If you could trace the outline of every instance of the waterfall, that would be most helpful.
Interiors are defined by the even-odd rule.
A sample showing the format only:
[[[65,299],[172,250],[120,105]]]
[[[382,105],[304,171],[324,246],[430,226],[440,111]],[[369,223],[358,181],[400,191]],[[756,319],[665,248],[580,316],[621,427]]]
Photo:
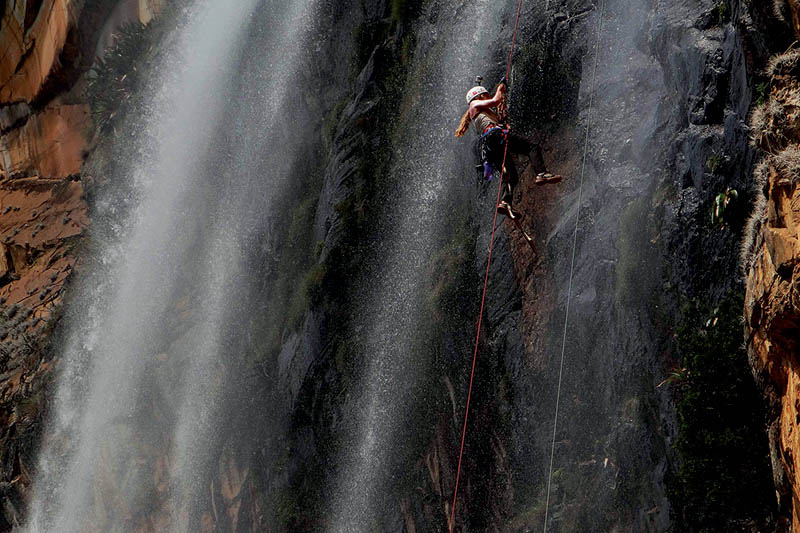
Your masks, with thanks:
[[[425,315],[425,277],[430,273],[431,259],[440,241],[448,209],[470,207],[453,200],[465,191],[473,193],[472,173],[464,170],[464,162],[472,159],[464,153],[471,141],[454,139],[453,132],[465,108],[464,95],[477,74],[482,74],[491,68],[489,48],[507,6],[486,0],[470,2],[443,3],[434,7],[441,12],[437,24],[419,29],[419,34],[427,36],[418,46],[409,76],[411,91],[397,107],[402,113],[399,130],[414,132],[410,135],[396,135],[391,180],[400,184],[392,212],[388,212],[378,275],[370,283],[359,320],[365,331],[364,349],[367,363],[362,375],[352,446],[340,460],[341,478],[331,500],[332,532],[373,530],[380,522],[384,506],[393,505],[391,497],[398,481],[407,473],[393,471],[393,466],[402,465],[404,442],[416,427],[414,408],[409,409],[428,365],[427,361],[415,359],[414,338]],[[486,216],[491,215],[491,207],[487,205]]]
[[[283,109],[300,66],[304,38],[313,19],[314,1],[196,0],[171,38],[153,82],[153,95],[146,115],[125,126],[123,133],[142,145],[137,158],[121,162],[130,181],[132,210],[125,220],[114,220],[109,242],[98,242],[99,260],[78,288],[66,322],[59,383],[40,458],[29,527],[33,531],[130,530],[146,513],[158,517],[157,530],[195,531],[197,498],[209,496],[204,474],[218,441],[222,399],[226,389],[235,388],[235,335],[246,334],[235,327],[249,312],[237,299],[252,281],[246,264],[247,247],[260,232],[276,199],[289,188],[288,170],[297,150],[292,133],[278,137],[276,130],[293,119]],[[97,200],[97,209],[114,219],[113,190]],[[169,453],[158,455],[159,446]]]

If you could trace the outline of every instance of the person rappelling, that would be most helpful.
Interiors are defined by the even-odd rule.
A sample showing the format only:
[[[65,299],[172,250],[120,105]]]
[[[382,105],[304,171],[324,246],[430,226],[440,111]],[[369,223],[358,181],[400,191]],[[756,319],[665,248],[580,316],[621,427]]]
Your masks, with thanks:
[[[536,175],[534,184],[539,185],[552,184],[562,181],[562,176],[548,173],[545,167],[540,146],[511,131],[508,125],[504,125],[507,113],[506,97],[507,85],[505,76],[501,79],[493,97],[482,84],[482,78],[478,76],[476,86],[469,90],[466,96],[468,107],[455,133],[455,137],[463,137],[472,122],[479,139],[479,148],[484,178],[491,181],[496,170],[505,171],[503,196],[496,210],[516,222],[518,217],[512,208],[513,194],[519,178],[512,154],[527,155]]]

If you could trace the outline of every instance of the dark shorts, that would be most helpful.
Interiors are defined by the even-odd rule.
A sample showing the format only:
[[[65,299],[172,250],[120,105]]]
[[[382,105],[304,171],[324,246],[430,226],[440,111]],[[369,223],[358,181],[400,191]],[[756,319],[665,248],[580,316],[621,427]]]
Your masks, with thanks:
[[[482,163],[489,163],[498,172],[503,168],[503,158],[506,153],[505,167],[506,173],[503,199],[510,203],[513,196],[513,191],[519,180],[517,170],[511,155],[516,154],[527,155],[535,173],[545,172],[543,159],[539,145],[533,143],[524,137],[511,132],[506,135],[503,129],[497,128],[480,138],[479,149]],[[508,149],[506,152],[506,139],[508,143]]]

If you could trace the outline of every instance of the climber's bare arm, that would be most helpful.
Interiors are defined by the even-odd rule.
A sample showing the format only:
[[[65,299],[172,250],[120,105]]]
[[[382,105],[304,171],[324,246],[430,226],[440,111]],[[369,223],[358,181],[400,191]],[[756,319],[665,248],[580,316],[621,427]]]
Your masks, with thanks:
[[[506,91],[506,87],[505,83],[501,83],[497,88],[495,95],[491,98],[474,100],[470,105],[470,117],[473,118],[478,114],[483,111],[497,107],[503,100]]]

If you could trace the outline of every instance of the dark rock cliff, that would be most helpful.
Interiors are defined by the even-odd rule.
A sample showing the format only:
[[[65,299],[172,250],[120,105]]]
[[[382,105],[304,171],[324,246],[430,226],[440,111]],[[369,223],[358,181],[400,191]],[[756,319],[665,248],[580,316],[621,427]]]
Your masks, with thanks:
[[[728,503],[713,502],[699,511],[678,480],[684,462],[696,464],[672,449],[680,435],[701,430],[676,415],[676,400],[691,396],[693,383],[665,384],[672,372],[687,364],[689,343],[677,340],[679,329],[702,330],[703,318],[742,287],[736,266],[745,210],[732,206],[722,227],[711,223],[711,202],[727,188],[738,189],[746,205],[754,156],[749,144],[746,122],[755,83],[752,63],[762,54],[758,27],[740,4],[705,2],[694,6],[607,2],[595,5],[553,3],[546,15],[536,6],[525,6],[512,93],[514,127],[543,141],[547,163],[568,178],[561,187],[535,188],[529,180],[521,186],[520,203],[544,253],[534,264],[528,248],[507,222],[498,236],[489,284],[486,330],[480,354],[462,497],[456,522],[480,529],[526,530],[542,523],[573,235],[585,138],[588,145],[568,330],[551,499],[550,526],[564,531],[665,530],[677,522],[690,530],[709,525],[773,529],[776,506],[769,487],[767,450],[760,404],[737,341],[730,360],[715,363],[733,366],[730,379],[741,380],[748,415],[724,412],[720,431],[756,432],[754,437],[721,452],[745,455],[760,490],[759,498],[734,510],[729,505],[747,498],[711,468],[702,474],[712,480],[698,492],[726,487]],[[441,374],[429,387],[432,411],[418,429],[430,439],[404,464],[415,490],[395,494],[397,508],[381,521],[384,527],[426,531],[447,526],[469,360],[470,304],[465,296],[477,299],[488,241],[492,188],[471,199],[455,200],[455,210],[469,208],[477,243],[458,252],[475,270],[464,272],[460,299],[466,316],[438,332],[441,344],[433,369]],[[404,61],[397,48],[405,32],[419,31],[443,7],[434,3],[422,11],[429,19],[408,22],[394,38],[378,47],[359,77],[357,93],[340,124],[333,160],[316,220],[328,230],[325,249],[335,257],[353,231],[364,237],[349,211],[337,212],[333,207],[372,200],[358,180],[359,152],[377,141],[362,133],[366,117],[381,117],[381,105],[394,94],[380,92],[381,66]],[[336,457],[337,449],[324,446],[351,415],[336,408],[334,397],[348,386],[347,370],[336,356],[345,350],[339,326],[304,381],[297,440],[307,445],[310,433],[318,435],[316,457]],[[510,37],[510,24],[502,29],[494,46],[498,63],[484,66],[485,74],[498,76]],[[706,310],[696,315],[684,310],[704,301]],[[316,498],[323,499],[330,485],[323,484]]]
[[[742,314],[723,315],[742,289],[737,263],[746,207],[755,195],[750,178],[756,155],[748,142],[747,116],[761,79],[758,69],[789,32],[760,9],[734,0],[689,2],[553,0],[545,12],[540,4],[524,3],[512,82],[513,128],[542,143],[548,168],[567,176],[561,185],[535,187],[524,159],[518,161],[524,177],[516,201],[543,254],[537,261],[510,223],[502,223],[496,237],[456,521],[458,531],[529,531],[543,526],[549,493],[548,525],[551,531],[778,530],[779,512],[771,487],[764,415],[737,338],[729,347],[729,328]],[[303,132],[298,158],[286,163],[298,181],[253,240],[248,262],[254,281],[242,289],[241,305],[254,311],[233,347],[228,371],[242,376],[226,395],[222,434],[208,466],[209,493],[196,509],[195,525],[206,531],[316,531],[333,527],[331,501],[346,479],[361,475],[340,459],[357,446],[369,358],[363,305],[400,219],[393,210],[414,168],[394,171],[423,117],[456,107],[448,101],[434,110],[419,103],[427,90],[442,81],[436,71],[446,29],[464,20],[467,2],[366,0],[323,4],[313,45],[298,81],[294,129]],[[407,391],[392,412],[401,425],[377,474],[385,480],[372,502],[375,511],[358,522],[380,531],[443,531],[448,525],[496,182],[475,184],[472,144],[451,139],[459,116],[454,112],[441,136],[447,194],[436,195],[435,239],[418,259],[425,267],[413,330],[400,331],[416,380],[397,380]],[[464,93],[476,73],[492,80],[502,75],[514,24],[511,11],[492,17],[491,42],[477,64],[459,64]],[[143,502],[129,526],[155,531],[170,495],[159,476],[168,458],[168,443],[156,440],[146,482],[156,502]],[[116,177],[113,156],[126,142],[109,134],[92,147],[84,171],[107,198]],[[705,435],[693,401],[715,405],[716,425],[703,446],[692,445],[691,435]],[[32,270],[67,272],[70,255],[30,261]],[[710,215],[715,200],[731,188],[739,192],[720,223]],[[4,481],[15,485],[25,472],[14,454],[4,455]],[[168,397],[169,365],[155,366],[154,398]],[[191,298],[176,303],[175,322],[191,335]],[[5,528],[19,520],[20,494],[5,495]],[[269,31],[267,16],[252,20],[250,51]],[[99,233],[113,227],[114,210],[93,208]],[[697,339],[713,339],[722,356],[704,367],[697,356],[712,350]],[[731,457],[746,468],[755,496],[737,481]],[[71,180],[50,195],[79,203]],[[152,418],[169,420],[166,399]],[[553,433],[558,383],[561,389],[555,443]],[[253,66],[244,58],[238,68],[244,77]],[[34,372],[49,371],[39,354]],[[38,181],[29,189],[50,194]],[[5,212],[0,225],[14,226]],[[729,399],[742,398],[733,413]],[[720,444],[714,435],[735,436]]]
[[[737,271],[738,249],[745,216],[729,211],[730,223],[721,228],[710,223],[711,200],[728,187],[748,191],[753,154],[747,143],[747,118],[754,81],[746,62],[751,29],[749,15],[738,3],[682,4],[603,2],[581,18],[581,10],[567,4],[549,25],[554,45],[543,63],[555,72],[538,94],[530,94],[532,114],[515,119],[522,128],[550,126],[545,156],[554,169],[570,177],[558,193],[526,187],[522,197],[526,212],[535,214],[536,239],[545,244],[544,260],[532,268],[519,238],[498,255],[498,285],[504,277],[519,288],[517,309],[491,319],[497,356],[503,358],[512,393],[511,471],[515,473],[513,527],[521,529],[542,523],[562,337],[566,332],[565,361],[552,482],[551,527],[564,531],[665,530],[671,525],[691,531],[702,526],[770,529],[775,506],[769,490],[766,443],[762,436],[721,453],[754,454],[752,467],[762,491],[759,504],[743,506],[735,512],[704,509],[712,518],[699,518],[674,480],[693,459],[677,453],[672,446],[685,433],[697,433],[683,409],[676,417],[676,402],[691,395],[692,381],[675,385],[663,384],[673,367],[685,368],[688,356],[676,333],[686,326],[684,308],[702,300],[710,312],[741,286]],[[560,81],[581,79],[576,107],[560,121],[546,122],[546,113],[534,114],[542,94],[566,92]],[[735,430],[761,432],[760,405],[753,386],[743,386],[755,415],[719,413]],[[584,147],[587,152],[574,275],[570,281],[570,261]],[[748,380],[745,357],[741,353],[732,363],[736,374]],[[583,67],[573,78],[560,74],[577,60]],[[566,296],[572,282],[568,331],[564,331]],[[728,501],[740,501],[745,495],[728,486]],[[584,35],[599,35],[599,49],[586,42]],[[497,306],[508,301],[501,291],[492,292]]]

